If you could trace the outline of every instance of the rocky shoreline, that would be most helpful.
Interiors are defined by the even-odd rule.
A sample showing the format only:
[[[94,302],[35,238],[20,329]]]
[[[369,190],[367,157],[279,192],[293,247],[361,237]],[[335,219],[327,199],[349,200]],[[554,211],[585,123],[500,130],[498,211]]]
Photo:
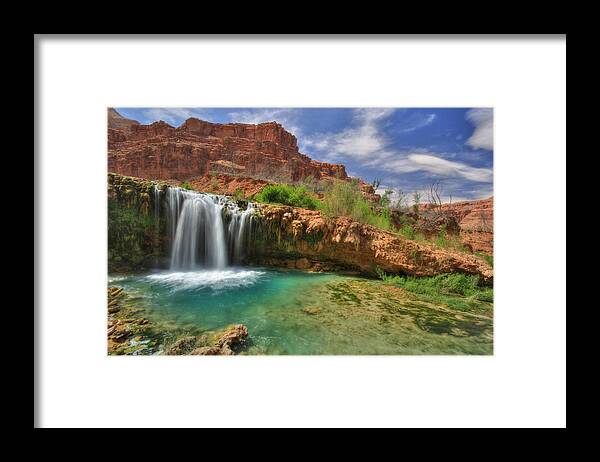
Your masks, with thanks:
[[[169,334],[162,326],[157,325],[140,315],[145,311],[136,301],[120,287],[109,286],[107,290],[107,346],[109,355],[200,355],[204,356],[219,355],[236,355],[243,351],[249,344],[248,328],[241,324],[232,325],[220,331],[203,333],[202,335]]]

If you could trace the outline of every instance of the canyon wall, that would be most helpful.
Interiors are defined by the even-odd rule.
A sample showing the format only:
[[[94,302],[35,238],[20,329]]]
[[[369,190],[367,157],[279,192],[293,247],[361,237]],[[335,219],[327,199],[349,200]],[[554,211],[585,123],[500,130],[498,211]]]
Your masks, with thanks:
[[[176,128],[162,121],[144,125],[123,117],[111,107],[108,119],[108,172],[150,179],[172,180],[185,180],[210,174],[214,172],[279,182],[297,182],[309,177],[319,180],[336,178],[347,180],[348,176],[343,165],[318,162],[299,152],[296,137],[287,131],[278,122],[268,122],[255,125],[234,123],[218,124],[191,118]]]

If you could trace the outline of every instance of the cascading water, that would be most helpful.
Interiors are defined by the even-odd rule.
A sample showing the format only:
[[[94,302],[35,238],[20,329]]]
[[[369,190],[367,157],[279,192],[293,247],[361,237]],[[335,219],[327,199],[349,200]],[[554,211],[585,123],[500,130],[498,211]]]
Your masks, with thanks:
[[[155,263],[158,264],[159,257],[160,241],[160,196],[161,192],[159,187],[156,183],[153,188],[154,212],[156,218],[155,222],[154,249],[156,255],[155,259]]]
[[[234,202],[223,196],[195,192],[175,187],[168,187],[165,191],[165,197],[171,246],[171,270],[190,270],[203,267],[207,268],[222,269],[232,263],[241,263],[249,238],[254,208],[250,202],[244,211]]]

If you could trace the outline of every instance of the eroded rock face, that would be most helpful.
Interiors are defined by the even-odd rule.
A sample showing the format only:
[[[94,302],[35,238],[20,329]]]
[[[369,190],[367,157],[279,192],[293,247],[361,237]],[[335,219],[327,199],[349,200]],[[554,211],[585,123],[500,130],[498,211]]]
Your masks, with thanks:
[[[474,252],[482,252],[492,256],[493,252],[493,197],[485,199],[479,200],[458,202],[453,204],[443,204],[442,210],[451,210],[453,214],[457,218],[460,229],[460,235],[464,244],[468,245]],[[429,204],[425,204],[420,207],[421,210],[426,211],[433,207]]]
[[[134,125],[139,125],[139,122],[134,120],[125,118],[120,114],[113,108],[108,108],[108,127],[115,129],[127,129]]]
[[[277,121],[258,124],[217,124],[191,118],[176,128],[162,121],[146,125],[130,123],[113,110],[109,110],[108,141],[108,171],[120,174],[150,179],[168,179],[185,180],[215,172],[280,181],[299,181],[308,177],[349,179],[343,165],[318,162],[299,152],[296,137],[287,131]]]
[[[374,274],[377,268],[389,273],[400,273],[418,276],[431,276],[443,273],[458,272],[481,275],[485,281],[491,281],[493,277],[492,268],[481,258],[474,255],[438,248],[434,246],[418,242],[354,221],[349,217],[326,218],[319,212],[285,206],[260,204],[259,211],[261,218],[258,222],[261,229],[254,234],[255,238],[252,259],[261,264],[275,264],[283,262],[283,266],[307,269],[316,267],[326,269],[346,269],[368,274]]]
[[[208,192],[216,194],[233,196],[240,191],[243,193],[244,197],[248,197],[258,193],[271,182],[263,180],[245,177],[241,177],[227,174],[217,173],[219,174],[211,174],[193,178],[187,181],[196,191]]]

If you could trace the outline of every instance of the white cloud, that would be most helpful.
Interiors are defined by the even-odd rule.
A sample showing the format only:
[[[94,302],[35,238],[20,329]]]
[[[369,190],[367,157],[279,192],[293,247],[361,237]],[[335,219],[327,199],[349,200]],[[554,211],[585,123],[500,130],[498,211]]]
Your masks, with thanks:
[[[380,131],[378,123],[392,115],[396,109],[382,108],[374,109],[355,109],[353,115],[354,127],[344,129],[342,132],[334,133],[320,134],[304,140],[303,145],[306,149],[315,149],[324,153],[327,160],[333,160],[341,158],[363,158],[368,157],[376,153],[380,153],[385,150],[388,142]]]
[[[439,188],[438,192],[442,203],[469,201],[481,199],[486,199],[493,196],[493,186],[479,183],[475,186],[470,186],[460,179],[451,179],[445,178],[439,182]],[[387,189],[391,189],[393,192],[390,196],[392,203],[397,203],[399,196],[399,190],[404,194],[403,205],[414,205],[414,192],[420,193],[420,203],[428,203],[430,200],[430,192],[427,185],[436,183],[434,180],[429,183],[400,181],[402,182],[398,183],[398,178],[387,178],[385,187],[383,184],[376,190],[376,193],[382,195]]]
[[[479,109],[472,109],[466,113],[466,118],[476,127],[471,137],[467,140],[466,144],[476,149],[480,148],[488,150],[493,150],[493,108],[481,108]]]
[[[391,149],[389,141],[381,131],[380,125],[397,110],[379,107],[377,109],[355,109],[353,116],[354,125],[337,133],[322,134],[304,140],[303,147],[323,153],[326,160],[335,161],[339,159],[349,158],[358,161],[362,166],[380,169],[395,173],[426,172],[442,178],[460,178],[475,182],[492,182],[492,169],[472,167],[464,163],[452,161],[423,149],[416,149],[410,152],[402,152]],[[399,131],[404,132],[412,131],[430,124],[436,119],[435,114],[428,115],[411,120]],[[451,152],[444,157],[454,157]]]
[[[436,114],[428,114],[424,117],[420,118],[412,122],[412,124],[405,127],[399,130],[399,133],[406,133],[411,132],[429,125],[437,118]]]
[[[375,157],[379,158],[393,154],[389,149],[390,141],[384,134],[381,128],[389,117],[400,110],[393,108],[362,108],[353,110],[353,126],[336,133],[328,133],[320,134],[304,139],[301,146],[307,150],[314,150],[322,152],[327,160],[333,161],[345,158],[357,159],[361,160]],[[431,124],[436,118],[435,114],[418,114],[410,116],[405,120],[398,123],[402,125],[395,133],[408,133],[424,127]]]
[[[448,160],[430,153],[426,154],[418,153],[412,153],[405,156],[400,156],[396,159],[390,158],[386,158],[384,168],[400,173],[407,173],[420,171],[424,171],[441,177],[460,178],[476,182],[488,182],[492,181],[492,170],[487,168],[482,168],[472,167],[463,163]],[[371,164],[375,165],[376,160]]]

